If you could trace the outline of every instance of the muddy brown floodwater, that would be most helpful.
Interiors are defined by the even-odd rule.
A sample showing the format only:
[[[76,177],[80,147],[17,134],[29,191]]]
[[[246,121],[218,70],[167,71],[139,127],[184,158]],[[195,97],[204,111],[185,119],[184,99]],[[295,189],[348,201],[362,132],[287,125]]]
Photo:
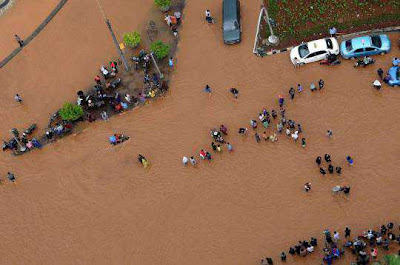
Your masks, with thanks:
[[[0,264],[211,264],[256,264],[267,255],[277,260],[280,252],[301,239],[320,235],[325,228],[344,230],[345,224],[359,231],[391,220],[397,223],[400,219],[399,200],[398,156],[400,151],[400,89],[385,87],[380,93],[370,88],[378,67],[389,69],[391,56],[400,55],[396,45],[389,55],[378,57],[375,66],[355,70],[349,60],[336,67],[324,67],[314,63],[295,70],[285,53],[265,58],[257,58],[251,53],[259,2],[242,1],[243,25],[243,40],[241,44],[229,47],[221,44],[221,7],[219,1],[202,1],[189,1],[185,9],[175,73],[172,81],[170,94],[147,105],[105,122],[97,122],[81,129],[81,133],[61,140],[41,150],[19,157],[12,157],[5,153],[0,157],[1,175],[13,170],[19,178],[16,185],[5,183],[0,188],[0,236]],[[18,124],[27,124],[34,118],[44,125],[48,117],[45,110],[56,108],[67,98],[73,98],[79,85],[90,84],[99,64],[106,56],[95,57],[90,48],[76,53],[89,52],[90,63],[83,58],[66,71],[77,75],[76,87],[67,88],[59,76],[64,74],[63,67],[37,76],[31,67],[18,72],[18,65],[36,63],[27,56],[52,56],[45,51],[52,33],[59,31],[63,20],[77,27],[71,12],[80,6],[71,1],[46,30],[13,62],[0,72],[1,81],[7,84],[34,84],[26,105],[20,109],[10,103],[11,90],[7,88],[1,100],[1,131],[4,135],[18,116]],[[282,135],[276,143],[256,143],[251,134],[243,138],[236,134],[237,127],[248,126],[249,119],[256,119],[261,108],[277,108],[276,97],[298,83],[305,85],[305,91],[287,104],[287,116],[302,124],[307,143],[305,150]],[[215,154],[212,163],[200,162],[197,168],[181,166],[181,156],[197,155],[201,148],[210,149],[210,129],[224,123],[229,129],[228,141],[234,145],[235,152]],[[342,176],[321,177],[314,163],[315,156],[331,153],[333,164],[343,166]],[[110,147],[106,138],[113,132],[122,132],[130,136],[130,140],[117,147]],[[331,187],[350,183],[352,189],[350,197],[332,196]],[[36,109],[46,89],[66,98],[47,100],[48,106]],[[217,25],[210,26],[204,23],[202,14],[207,7],[216,15]],[[321,78],[325,80],[325,90],[312,94],[308,88],[311,82],[316,82]],[[145,155],[153,165],[146,171],[135,161],[138,153]],[[79,10],[86,20],[93,21],[95,15],[86,1],[82,1],[86,10]],[[316,252],[311,259],[298,259],[297,264],[316,263],[319,256]],[[227,90],[233,86],[240,90],[239,98],[234,100]],[[347,154],[354,156],[355,164],[351,169],[344,163]],[[37,84],[48,77],[53,85],[65,88],[61,94],[49,83]],[[64,38],[72,44],[79,33],[69,32]],[[214,90],[210,97],[201,91],[206,83]],[[136,6],[148,13],[152,0]],[[56,59],[72,65],[66,54],[58,54]],[[303,183],[312,182],[312,190],[307,195],[303,190]],[[108,6],[111,13],[125,9],[121,6]],[[331,129],[335,136],[330,140],[325,135],[326,129]],[[139,25],[146,15],[140,14],[135,23]],[[68,82],[74,83],[74,75],[68,75]],[[95,42],[93,50],[103,51]],[[398,38],[400,34],[391,34],[392,41]],[[84,80],[78,69],[88,76]]]

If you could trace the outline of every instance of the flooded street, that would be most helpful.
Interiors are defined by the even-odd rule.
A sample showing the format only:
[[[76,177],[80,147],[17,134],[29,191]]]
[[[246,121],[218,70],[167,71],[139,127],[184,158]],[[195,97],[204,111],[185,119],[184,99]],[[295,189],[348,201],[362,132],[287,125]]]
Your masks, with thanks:
[[[266,256],[272,256],[277,262],[279,253],[298,241],[312,236],[320,238],[324,228],[343,230],[346,224],[358,232],[388,221],[400,222],[399,199],[398,156],[400,152],[400,89],[386,87],[376,92],[371,84],[376,77],[376,68],[389,69],[393,56],[400,56],[399,48],[392,44],[392,53],[378,57],[375,65],[361,69],[353,68],[353,61],[344,61],[338,66],[321,66],[317,63],[294,69],[287,52],[261,59],[251,54],[260,2],[241,1],[243,21],[243,41],[240,45],[226,46],[222,43],[220,1],[202,1],[188,1],[184,11],[176,64],[169,95],[106,122],[97,122],[81,129],[81,133],[63,139],[42,149],[20,157],[13,157],[6,151],[0,157],[1,176],[12,170],[17,175],[17,184],[4,183],[0,188],[0,224],[0,264],[192,264],[197,265],[256,264]],[[47,122],[50,110],[55,110],[66,100],[74,100],[77,90],[90,86],[100,64],[113,55],[113,47],[106,30],[96,31],[101,20],[95,5],[85,0],[78,9],[77,1],[70,1],[49,26],[16,58],[0,72],[0,78],[5,86],[1,89],[0,128],[3,138],[8,137],[8,130],[14,126],[24,126],[37,120],[42,129]],[[267,142],[256,143],[253,132],[242,138],[237,133],[238,127],[249,126],[250,119],[257,119],[262,108],[278,110],[277,98],[299,83],[304,86],[304,92],[291,102],[286,95],[286,116],[302,124],[307,143],[305,149],[282,134],[276,143]],[[227,139],[235,148],[234,153],[215,154],[212,162],[199,161],[197,168],[181,166],[182,156],[198,155],[200,148],[211,150],[209,130],[222,124],[228,125]],[[132,28],[128,21],[138,26],[143,24],[152,4],[148,0],[123,8],[105,1],[110,16],[124,12],[115,22],[117,29],[123,32]],[[340,165],[343,169],[342,175],[321,176],[314,162],[316,156],[329,153],[335,166]],[[119,146],[109,146],[108,135],[121,131],[132,138]],[[103,40],[104,45],[75,46],[75,41],[84,36]],[[352,185],[350,197],[332,195],[331,188],[337,185]],[[203,12],[208,7],[216,17],[217,24],[211,26],[204,23]],[[147,157],[153,165],[147,171],[136,160],[138,152]],[[317,83],[321,77],[325,82],[324,90],[311,93],[309,87],[311,82]],[[20,91],[26,102],[19,107],[11,100],[16,91]],[[239,98],[235,100],[228,91],[231,86],[240,90]],[[77,17],[82,21],[72,21],[70,30],[60,31],[62,25]],[[345,155],[351,155],[355,161],[353,168],[346,165]],[[312,190],[306,194],[302,188],[305,182],[312,182]],[[316,253],[306,259],[316,264],[321,253]],[[202,91],[207,83],[214,90],[210,96]],[[328,129],[333,130],[334,138],[329,140],[325,134]],[[53,46],[49,39],[63,37]],[[400,37],[398,33],[391,35],[392,43]],[[86,31],[80,30],[80,23],[87,23]],[[266,131],[272,135],[275,123]],[[299,264],[306,264],[306,260],[297,258]],[[139,7],[132,19],[130,13]]]

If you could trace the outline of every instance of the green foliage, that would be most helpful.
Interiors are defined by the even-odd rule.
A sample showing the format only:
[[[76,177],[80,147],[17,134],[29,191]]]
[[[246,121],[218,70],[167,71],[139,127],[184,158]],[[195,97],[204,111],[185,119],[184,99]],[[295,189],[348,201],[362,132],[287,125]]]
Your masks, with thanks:
[[[170,49],[170,45],[167,44],[161,41],[155,41],[157,42],[153,42],[150,47],[151,51],[154,52],[154,53],[159,60],[160,58],[160,60],[166,57],[169,53]]]
[[[83,110],[81,106],[76,105],[69,102],[66,102],[60,110],[59,113],[62,119],[68,121],[74,121],[80,118],[83,114]]]
[[[270,17],[275,18],[276,18],[277,15],[279,11],[279,7],[276,0],[269,0],[268,3],[268,10]],[[288,3],[285,0],[284,4]]]
[[[400,265],[400,257],[399,255],[395,255],[393,254],[391,255],[386,255],[383,260],[384,260],[387,265]]]
[[[141,40],[141,36],[140,35],[137,31],[132,31],[134,32],[125,33],[123,37],[123,41],[126,46],[135,47],[139,45]]]
[[[171,6],[172,2],[172,0],[154,0],[155,5],[160,8],[165,8]]]

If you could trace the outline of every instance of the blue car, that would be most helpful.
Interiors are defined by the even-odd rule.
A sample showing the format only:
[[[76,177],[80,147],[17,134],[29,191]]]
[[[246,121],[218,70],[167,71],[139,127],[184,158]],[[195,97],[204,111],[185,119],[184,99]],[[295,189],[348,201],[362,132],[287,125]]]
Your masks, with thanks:
[[[400,67],[398,66],[394,66],[389,69],[388,73],[390,77],[390,79],[388,83],[391,86],[400,86]]]
[[[348,59],[353,59],[359,57],[381,54],[381,55],[385,54],[389,52],[391,48],[391,42],[388,36],[384,34],[380,35],[376,35],[364,36],[355,38],[348,40],[342,42],[340,46],[340,52],[343,58]]]

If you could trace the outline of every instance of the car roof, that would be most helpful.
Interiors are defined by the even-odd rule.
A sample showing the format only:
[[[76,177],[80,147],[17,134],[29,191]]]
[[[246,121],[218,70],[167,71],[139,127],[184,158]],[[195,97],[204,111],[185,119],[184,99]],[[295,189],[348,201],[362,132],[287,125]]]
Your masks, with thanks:
[[[237,7],[237,0],[223,0],[224,18],[227,19],[227,18],[232,19],[236,19]]]
[[[395,74],[400,68],[399,66],[394,66],[390,68],[388,72],[390,73],[388,74]]]
[[[352,46],[355,49],[360,48],[373,46],[372,45],[371,37],[369,36],[364,36],[360,37],[354,38],[351,40]]]
[[[327,50],[328,48],[325,39],[318,39],[320,40],[311,41],[307,43],[308,49],[310,53],[311,53],[322,50]]]

